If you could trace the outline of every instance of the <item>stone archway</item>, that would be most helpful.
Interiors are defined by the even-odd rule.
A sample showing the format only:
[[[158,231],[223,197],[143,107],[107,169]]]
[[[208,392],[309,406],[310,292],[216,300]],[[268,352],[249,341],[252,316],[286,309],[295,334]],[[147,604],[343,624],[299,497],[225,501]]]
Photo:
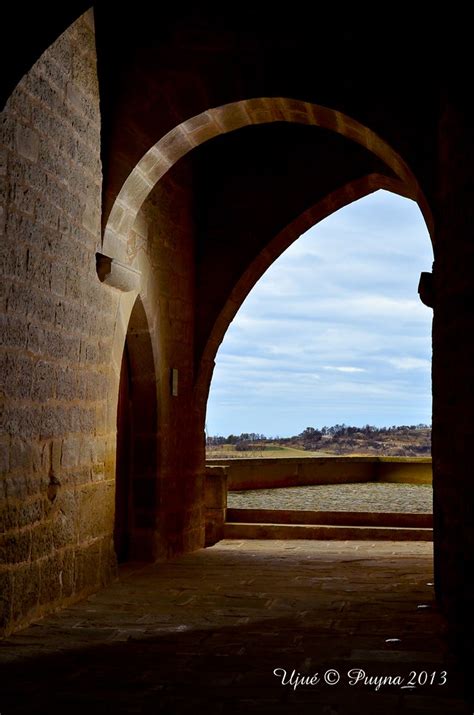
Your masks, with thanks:
[[[404,186],[403,192],[418,202],[431,234],[433,223],[431,212],[426,199],[411,169],[397,152],[372,130],[339,111],[294,99],[275,97],[266,97],[235,102],[220,107],[212,108],[179,124],[159,140],[142,158],[128,177],[114,202],[104,232],[102,250],[104,254],[119,263],[135,267],[133,248],[129,246],[129,235],[141,207],[153,188],[173,165],[193,149],[217,136],[231,132],[246,126],[282,122],[310,125],[332,131],[361,145],[384,162]]]
[[[204,443],[203,436],[207,398],[215,354],[229,324],[248,292],[266,269],[302,232],[339,208],[380,188],[386,188],[418,202],[431,235],[433,223],[430,209],[416,178],[406,163],[392,147],[372,130],[341,112],[298,100],[277,98],[261,98],[235,102],[208,110],[179,124],[159,140],[143,157],[129,175],[118,194],[106,223],[98,266],[101,279],[106,283],[131,293],[142,291],[149,280],[143,271],[143,256],[149,240],[146,232],[138,231],[137,226],[142,222],[150,194],[168,180],[179,161],[210,140],[246,127],[273,124],[291,124],[319,128],[360,146],[379,160],[374,173],[362,173],[326,194],[320,194],[318,202],[281,230],[274,239],[270,233],[259,254],[250,258],[240,274],[232,277],[214,302],[212,316],[204,327],[194,325],[186,350],[192,350],[185,371],[191,366],[192,374],[185,391],[181,390],[178,400],[165,395],[164,400],[169,404],[171,417],[163,422],[163,439],[174,448],[164,454],[163,474],[169,473],[171,492],[175,472],[182,472],[180,438],[173,431],[172,425],[184,415],[184,399],[188,405],[186,413],[193,416],[193,426],[186,420],[190,456],[186,469],[192,473],[198,499],[185,518],[194,534],[201,531],[193,525],[199,521],[199,487],[204,468]],[[156,302],[163,305],[166,324],[163,335],[171,328],[169,345],[171,352],[164,348],[164,370],[173,368],[181,347],[183,326],[168,313],[169,297],[166,293]],[[208,295],[194,294],[190,308],[194,318],[203,312]],[[162,272],[167,265],[168,258],[164,253],[159,265]],[[194,286],[195,277],[191,270],[190,285]],[[201,543],[199,534],[192,543]],[[213,290],[212,279],[207,285]],[[170,524],[165,530],[172,533]]]

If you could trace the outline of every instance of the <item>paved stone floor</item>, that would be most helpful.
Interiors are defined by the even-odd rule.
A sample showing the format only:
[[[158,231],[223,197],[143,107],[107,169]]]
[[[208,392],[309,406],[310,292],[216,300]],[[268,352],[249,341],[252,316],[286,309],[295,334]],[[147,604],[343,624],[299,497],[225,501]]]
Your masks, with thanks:
[[[228,492],[228,506],[232,508],[281,509],[331,511],[366,511],[432,513],[432,485],[421,485],[386,483],[357,483],[355,484],[323,485]]]
[[[32,626],[0,644],[1,679],[0,712],[5,715],[12,713],[114,713],[279,713],[313,713],[329,715],[387,715],[405,713],[454,715],[472,713],[462,699],[462,687],[447,646],[444,623],[433,603],[431,544],[425,543],[225,541],[213,547],[163,564],[123,569],[119,580],[99,593]],[[364,669],[366,678],[389,676],[401,679],[391,685],[361,680],[350,686],[347,671]],[[287,675],[314,676],[313,685],[282,684],[283,669]],[[418,685],[410,690],[410,679]]]

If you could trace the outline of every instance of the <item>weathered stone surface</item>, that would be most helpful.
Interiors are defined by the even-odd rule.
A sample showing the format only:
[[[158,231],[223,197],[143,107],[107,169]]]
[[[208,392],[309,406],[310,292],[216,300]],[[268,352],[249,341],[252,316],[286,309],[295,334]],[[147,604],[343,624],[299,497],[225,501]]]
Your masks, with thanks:
[[[221,509],[225,509],[227,504],[227,467],[211,466],[207,466],[205,474],[205,504],[207,508]]]
[[[77,487],[90,480],[93,463],[100,470],[101,447],[86,449],[88,443],[95,444],[104,425],[100,403],[108,400],[110,355],[117,297],[101,298],[104,291],[94,272],[96,247],[100,237],[101,180],[98,88],[93,30],[86,18],[81,18],[48,49],[15,90],[2,115],[0,143],[0,192],[5,233],[1,264],[5,279],[4,311],[0,310],[3,350],[1,359],[2,431],[2,468],[0,524],[5,533],[0,548],[5,564],[23,564],[12,568],[10,599],[4,610],[7,629],[34,616],[41,609],[99,584],[100,548],[94,558],[86,556],[89,547],[79,542]],[[105,508],[98,493],[98,502],[90,502],[90,528],[86,506],[80,511],[83,522],[80,538],[88,542],[91,533],[113,531],[111,518],[101,519]],[[113,496],[106,499],[108,514],[113,506]],[[104,566],[105,580],[110,577],[110,569]],[[78,548],[81,555],[76,564],[75,552]]]
[[[75,572],[74,579],[76,592],[81,593],[85,591],[91,592],[92,590],[96,589],[101,581],[100,574],[100,541],[95,541],[89,545],[80,547],[76,552],[75,557]]]
[[[12,564],[30,560],[31,550],[31,530],[23,530],[6,533],[0,536],[0,563],[7,564]]]
[[[77,495],[78,525],[79,523],[79,541],[85,542],[92,538],[96,538],[105,534],[111,534],[113,530],[114,508],[114,484],[106,483],[91,484],[78,490]]]
[[[11,571],[2,571],[0,574],[0,626],[4,632],[7,630],[11,622],[12,600],[13,600],[12,575]]]
[[[37,562],[22,565],[15,568],[12,573],[13,580],[12,607],[12,617],[14,621],[27,620],[38,614],[37,608],[38,608],[40,589],[40,567]]]
[[[31,470],[33,465],[33,461],[35,454],[35,445],[20,439],[12,439],[10,442],[10,468],[12,471],[17,470],[23,470],[27,472]]]
[[[42,558],[40,562],[40,582],[39,603],[40,607],[44,604],[57,603],[61,597],[62,593],[62,577],[61,572],[62,560],[60,554],[54,554],[46,558]]]
[[[53,527],[51,522],[44,522],[31,529],[31,560],[41,559],[42,558],[50,555],[53,550]]]
[[[18,123],[16,129],[16,136],[15,134],[17,152],[22,156],[30,161],[35,162],[37,161],[39,152],[39,138],[37,132]]]
[[[8,472],[9,468],[9,460],[10,446],[8,437],[2,436],[0,439],[0,476],[4,476]]]
[[[60,489],[54,504],[53,527],[52,531],[54,547],[57,549],[75,544],[77,540],[77,518],[78,520],[76,501],[76,495],[75,491],[71,490]]]
[[[62,589],[61,593],[62,599],[68,599],[74,596],[75,592],[75,549],[70,547],[71,548],[66,549],[61,552],[62,558],[61,566],[59,572],[59,577]]]
[[[227,494],[227,467],[211,467],[207,466],[205,473],[205,543],[207,547],[216,543],[224,537],[224,525],[226,518]]]

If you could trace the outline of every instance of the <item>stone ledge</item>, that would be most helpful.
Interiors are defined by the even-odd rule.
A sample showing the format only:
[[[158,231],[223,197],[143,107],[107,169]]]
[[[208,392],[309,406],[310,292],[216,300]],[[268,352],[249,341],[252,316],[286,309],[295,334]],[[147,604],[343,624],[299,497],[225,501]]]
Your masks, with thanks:
[[[306,525],[359,526],[373,526],[419,528],[433,528],[433,518],[431,514],[391,512],[324,511],[262,509],[228,508],[227,513],[227,521],[237,523],[301,524]]]
[[[299,524],[261,523],[236,523],[226,522],[224,530],[224,539],[264,539],[287,540],[360,540],[375,541],[379,540],[402,541],[433,541],[433,529],[421,528],[388,527],[374,526],[347,526]]]
[[[207,461],[208,466],[225,466],[228,471],[228,490],[262,489],[323,484],[361,483],[372,482],[390,482],[420,484],[430,484],[432,480],[432,459],[425,457],[371,457],[326,456],[322,457],[302,457],[234,459]]]

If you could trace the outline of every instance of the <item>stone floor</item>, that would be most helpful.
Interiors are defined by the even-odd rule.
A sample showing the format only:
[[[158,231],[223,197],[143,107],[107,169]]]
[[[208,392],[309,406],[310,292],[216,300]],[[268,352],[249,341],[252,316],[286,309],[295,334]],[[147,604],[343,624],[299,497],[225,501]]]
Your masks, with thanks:
[[[472,713],[462,699],[462,686],[446,644],[444,622],[433,604],[432,547],[427,543],[224,541],[213,547],[160,565],[125,568],[118,581],[89,599],[40,622],[0,643],[0,712],[5,715],[12,713],[166,713],[170,715],[185,713],[311,713],[332,715],[412,713],[453,715]],[[387,676],[401,680],[378,687],[375,680],[349,685],[348,670],[364,670],[367,678]],[[281,682],[284,669],[287,679],[317,674],[312,684],[295,686]]]
[[[331,511],[364,511],[432,513],[432,485],[421,485],[386,483],[357,483],[355,484],[323,485],[228,492],[228,506],[232,508],[281,509]]]

